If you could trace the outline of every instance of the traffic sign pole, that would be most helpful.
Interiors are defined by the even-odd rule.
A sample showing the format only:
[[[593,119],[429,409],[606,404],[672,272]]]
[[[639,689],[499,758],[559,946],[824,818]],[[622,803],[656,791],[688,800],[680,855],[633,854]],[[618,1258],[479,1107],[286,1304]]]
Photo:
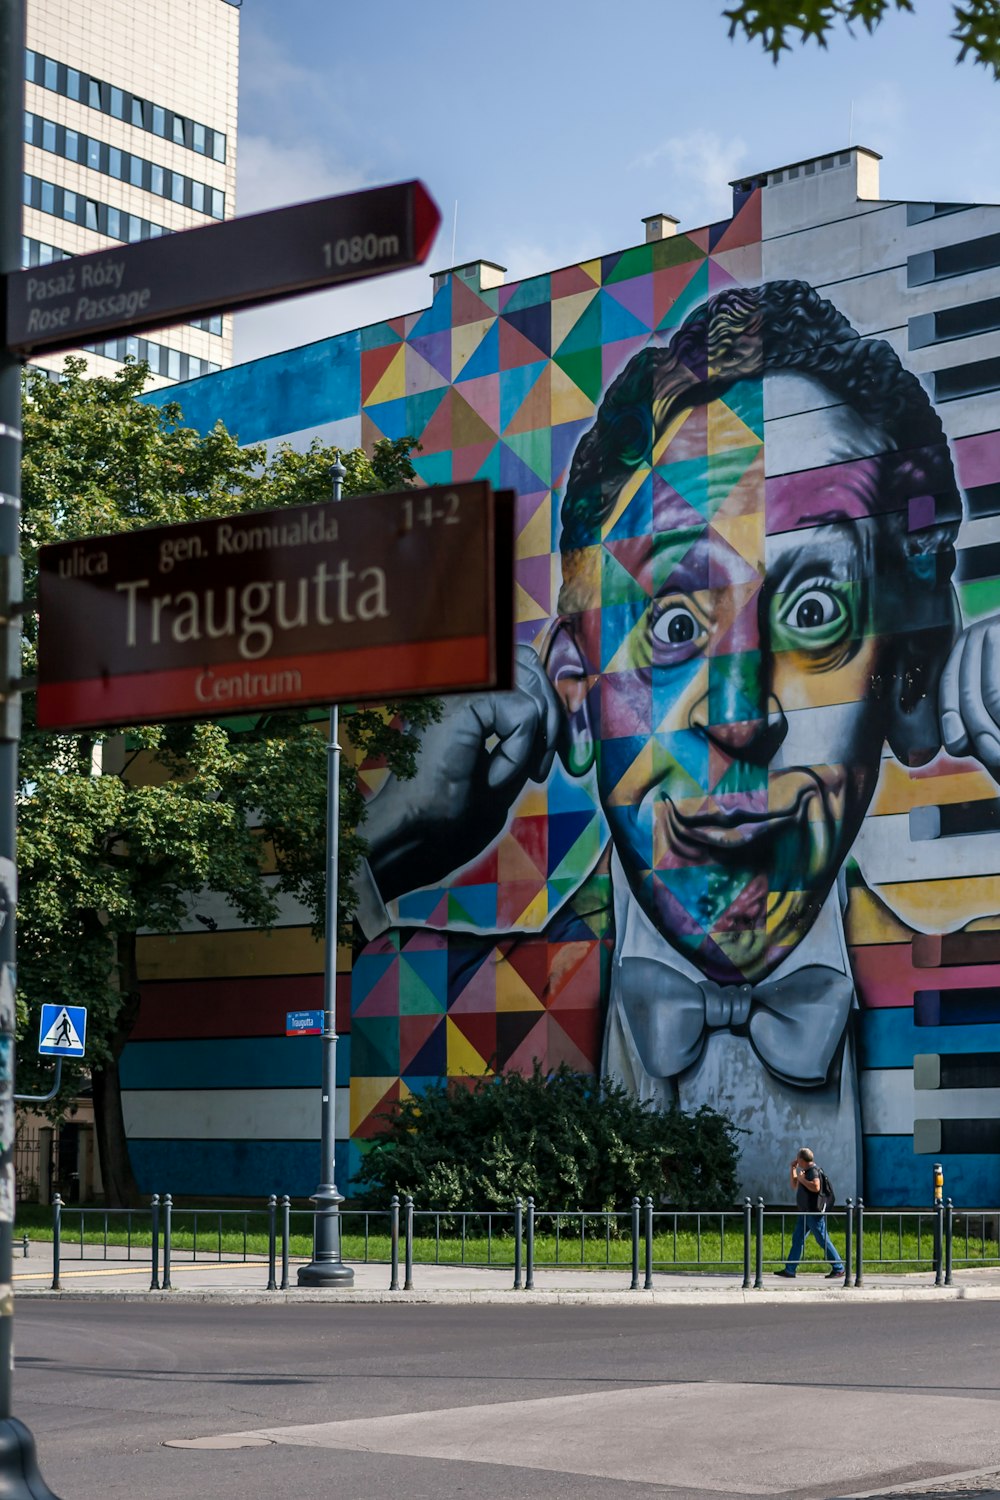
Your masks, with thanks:
[[[16,607],[21,604],[19,533],[21,443],[21,374],[19,361],[4,347],[0,347],[0,671],[0,870],[0,1151],[0,1455],[0,1492],[14,1500],[55,1500],[38,1471],[33,1436],[27,1427],[12,1416],[13,1319],[13,1279],[15,1024],[16,790],[20,713],[15,680],[20,676],[20,664],[13,666],[12,653],[19,655],[20,629]],[[0,0],[0,274],[15,273],[21,262],[21,203],[25,27],[24,0]]]

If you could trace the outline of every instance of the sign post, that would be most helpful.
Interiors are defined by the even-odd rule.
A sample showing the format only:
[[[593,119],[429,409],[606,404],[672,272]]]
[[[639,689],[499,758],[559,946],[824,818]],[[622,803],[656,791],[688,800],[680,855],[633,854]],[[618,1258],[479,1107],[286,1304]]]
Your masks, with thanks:
[[[19,534],[21,439],[21,362],[5,347],[0,347],[0,658],[5,676],[0,684],[0,1020],[0,1490],[14,1500],[55,1500],[38,1471],[34,1439],[29,1429],[12,1415],[13,1319],[13,1284],[15,1025],[16,794],[20,708],[15,682],[19,678],[20,630],[14,607],[21,602]],[[0,0],[0,275],[14,273],[21,261],[21,199],[25,31],[24,0]]]

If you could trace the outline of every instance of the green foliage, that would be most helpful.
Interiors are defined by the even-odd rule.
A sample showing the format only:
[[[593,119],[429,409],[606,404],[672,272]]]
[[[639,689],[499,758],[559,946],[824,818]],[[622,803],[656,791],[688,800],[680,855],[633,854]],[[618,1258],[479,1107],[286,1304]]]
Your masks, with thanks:
[[[689,1115],[674,1109],[662,1113],[640,1102],[609,1077],[602,1080],[562,1067],[546,1076],[537,1063],[530,1078],[514,1073],[467,1082],[435,1085],[399,1104],[364,1156],[357,1181],[361,1202],[384,1207],[392,1193],[411,1194],[420,1206],[439,1209],[508,1208],[515,1196],[532,1196],[540,1209],[575,1208],[598,1211],[627,1208],[636,1193],[683,1207],[722,1208],[736,1203],[738,1131],[725,1117],[706,1106]]]
[[[870,35],[891,10],[914,12],[914,0],[745,0],[722,13],[730,23],[730,38],[740,31],[750,40],[758,39],[776,63],[782,51],[790,49],[789,34],[801,41],[814,40],[823,48],[837,22],[843,22],[850,32],[853,23],[860,23]],[[995,78],[1000,79],[1000,0],[968,0],[952,5],[954,24],[950,37],[959,44],[958,62],[968,57],[992,71]]]
[[[211,723],[184,723],[74,734],[43,733],[34,726],[32,698],[27,695],[18,792],[20,890],[18,950],[21,1030],[35,1031],[40,1002],[55,1000],[88,1005],[88,1065],[97,1069],[115,1064],[137,1012],[136,935],[143,930],[176,932],[205,890],[224,893],[240,920],[261,928],[274,920],[278,895],[288,891],[306,902],[321,932],[323,917],[327,723],[325,711],[284,713]],[[264,447],[243,448],[221,423],[205,436],[181,425],[181,408],[138,402],[148,373],[143,365],[127,365],[112,377],[86,378],[84,360],[67,359],[65,377],[57,384],[36,370],[25,378],[22,530],[26,597],[36,594],[37,547],[59,540],[329,499],[334,450],[315,441],[305,454],[281,447],[269,459]],[[361,756],[379,756],[403,777],[412,769],[419,728],[438,711],[431,702],[390,708],[344,715],[346,737]],[[412,482],[411,439],[378,442],[372,455],[345,453],[345,495],[400,488]],[[364,818],[354,762],[345,755],[341,773],[340,924],[348,931],[351,878],[365,847],[358,828]],[[20,1090],[35,1093],[40,1080],[32,1048],[23,1048]],[[24,672],[34,672],[38,621],[25,620]],[[262,852],[269,843],[274,848],[276,881],[261,881]],[[64,1097],[70,1097],[77,1072],[69,1065]]]

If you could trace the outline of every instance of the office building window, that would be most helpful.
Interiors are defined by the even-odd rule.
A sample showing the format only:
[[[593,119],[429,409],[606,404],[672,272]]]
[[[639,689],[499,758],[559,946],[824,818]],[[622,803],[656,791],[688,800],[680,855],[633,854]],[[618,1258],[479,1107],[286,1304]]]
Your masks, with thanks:
[[[86,199],[74,192],[25,173],[23,203],[73,223],[82,223],[113,239],[130,242],[156,237],[169,232],[165,227],[133,214],[129,214],[99,200]]]
[[[28,112],[25,116],[25,141],[55,155],[84,164],[92,170],[115,178],[180,204],[195,204],[194,180],[181,173],[170,171],[140,156],[109,146],[106,142],[84,135]],[[202,211],[216,218],[224,218],[225,194],[220,190],[198,183]]]
[[[219,162],[225,162],[226,142],[225,134],[162,106],[28,49],[26,53],[25,79],[39,86],[86,104],[91,108],[129,123],[136,128],[170,140],[176,144]]]
[[[25,236],[22,239],[22,267],[27,268],[32,266],[45,265],[58,261],[69,258],[69,253],[53,245]]]

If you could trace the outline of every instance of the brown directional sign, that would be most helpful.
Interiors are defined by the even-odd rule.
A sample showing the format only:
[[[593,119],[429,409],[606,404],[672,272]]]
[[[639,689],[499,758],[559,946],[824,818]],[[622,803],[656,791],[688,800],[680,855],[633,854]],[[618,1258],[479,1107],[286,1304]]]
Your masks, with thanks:
[[[511,685],[513,494],[475,481],[415,490],[94,537],[41,548],[39,557],[38,725],[51,729],[221,716],[336,700],[357,701]]]
[[[270,301],[422,263],[428,254],[441,217],[422,182],[410,181],[247,216],[13,273],[7,279],[7,347],[16,354],[29,355],[71,348],[124,331],[135,332]]]

